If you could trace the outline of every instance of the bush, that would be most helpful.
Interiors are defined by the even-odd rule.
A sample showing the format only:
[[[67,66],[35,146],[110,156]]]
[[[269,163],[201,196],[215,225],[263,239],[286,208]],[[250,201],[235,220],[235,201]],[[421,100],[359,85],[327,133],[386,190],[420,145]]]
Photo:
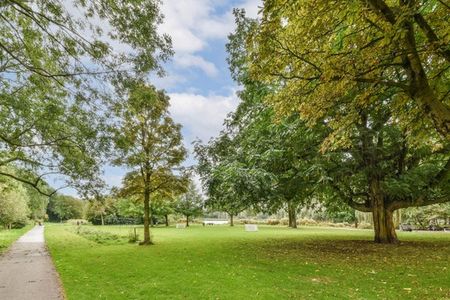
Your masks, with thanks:
[[[250,219],[241,219],[238,221],[242,224],[253,224],[257,221]]]
[[[268,221],[267,219],[267,224],[270,225],[278,225],[280,224],[280,220],[274,219],[269,219]]]
[[[29,225],[29,220],[27,219],[20,219],[22,220],[18,220],[12,224],[12,228],[15,229],[19,229],[25,227],[28,223]]]
[[[265,224],[267,223],[263,220],[249,219],[241,219],[238,221],[242,224]]]
[[[143,224],[143,218],[136,218],[122,217],[114,215],[109,215],[105,217],[104,218],[104,224],[107,225],[136,225]],[[101,225],[101,218],[99,217],[95,217],[91,219],[92,224],[95,225]]]
[[[373,228],[371,224],[369,223],[361,222],[363,223],[359,223],[358,226],[359,229],[371,229]]]
[[[302,219],[298,221],[297,222],[298,225],[311,226],[317,226],[318,224],[318,222],[312,219]]]
[[[280,224],[282,225],[286,225],[285,226],[289,225],[289,219],[287,218],[283,218],[280,220]]]

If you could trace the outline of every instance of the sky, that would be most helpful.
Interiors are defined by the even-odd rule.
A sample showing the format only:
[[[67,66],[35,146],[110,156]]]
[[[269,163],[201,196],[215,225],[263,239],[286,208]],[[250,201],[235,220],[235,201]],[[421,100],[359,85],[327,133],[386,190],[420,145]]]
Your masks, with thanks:
[[[227,54],[225,48],[227,37],[235,28],[234,19],[232,12],[233,8],[245,8],[248,17],[257,17],[262,0],[163,0],[162,11],[165,17],[159,29],[161,33],[165,33],[171,36],[173,45],[174,55],[170,62],[166,63],[164,67],[167,74],[164,78],[152,77],[151,83],[167,92],[171,100],[170,112],[174,121],[181,124],[184,143],[189,153],[185,166],[195,165],[195,160],[192,153],[192,142],[197,139],[207,142],[210,138],[216,136],[222,128],[223,122],[227,114],[235,109],[239,101],[236,95],[238,88],[231,78],[226,61]],[[116,167],[104,167],[104,179],[109,186],[120,186],[122,178],[126,171],[122,168]],[[75,190],[67,189],[61,193],[76,195]]]

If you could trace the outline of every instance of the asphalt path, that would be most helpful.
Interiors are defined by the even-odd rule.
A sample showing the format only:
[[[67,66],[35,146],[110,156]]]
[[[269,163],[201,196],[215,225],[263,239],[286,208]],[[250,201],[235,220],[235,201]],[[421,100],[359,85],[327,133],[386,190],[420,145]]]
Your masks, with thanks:
[[[0,299],[17,300],[49,300],[64,299],[63,292],[61,287],[59,278],[49,254],[45,246],[44,233],[44,226],[36,226],[20,238],[11,246],[9,250],[0,257]]]

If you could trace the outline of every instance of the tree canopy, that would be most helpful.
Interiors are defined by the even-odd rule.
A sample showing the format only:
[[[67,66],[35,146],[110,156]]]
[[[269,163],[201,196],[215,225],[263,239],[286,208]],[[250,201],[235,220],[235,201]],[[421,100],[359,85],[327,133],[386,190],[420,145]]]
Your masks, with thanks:
[[[25,1],[7,0],[0,3],[0,106],[0,124],[3,129],[0,135],[0,174],[31,185],[43,193],[51,194],[42,188],[46,177],[52,174],[65,174],[69,185],[77,187],[98,176],[100,159],[106,150],[105,126],[107,122],[109,100],[117,97],[116,89],[120,90],[124,78],[141,77],[150,71],[162,72],[160,63],[166,60],[172,54],[170,37],[157,34],[157,25],[162,22],[158,1],[148,0],[114,2],[109,0],[93,1],[58,1],[40,0],[31,2]],[[10,166],[18,167],[21,171],[13,173],[8,171]]]
[[[442,1],[395,1],[373,0],[335,1],[292,1],[270,0],[264,2],[260,26],[256,27],[249,42],[252,75],[269,84],[280,83],[277,92],[271,95],[271,101],[279,113],[288,115],[293,111],[299,111],[302,117],[312,123],[326,119],[333,130],[328,140],[332,143],[344,138],[349,131],[348,124],[359,122],[357,115],[358,110],[388,102],[390,111],[410,136],[421,137],[416,131],[425,130],[429,135],[432,126],[441,137],[448,140],[450,129],[449,67],[450,59],[448,25],[449,21],[448,6]],[[390,97],[379,97],[388,93]]]

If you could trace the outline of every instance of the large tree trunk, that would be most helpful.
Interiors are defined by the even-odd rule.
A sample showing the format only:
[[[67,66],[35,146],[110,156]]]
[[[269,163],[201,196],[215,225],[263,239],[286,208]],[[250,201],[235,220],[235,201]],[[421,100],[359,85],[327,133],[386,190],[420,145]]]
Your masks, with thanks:
[[[168,227],[169,225],[168,215],[166,213],[165,218],[165,226]]]
[[[102,213],[101,216],[101,225],[104,226],[104,218]]]
[[[289,224],[288,226],[292,228],[297,228],[296,208],[296,206],[290,202],[288,202],[288,210]]]
[[[234,218],[233,214],[229,214],[230,216],[230,226],[234,226]]]
[[[377,243],[397,243],[398,241],[393,220],[393,211],[385,207],[383,193],[380,186],[380,182],[376,180],[370,183],[370,192],[372,200],[372,210],[374,226],[375,236],[374,241]]]
[[[148,245],[152,244],[152,242],[150,236],[150,209],[150,194],[147,188],[144,193],[144,240],[139,244],[142,245]]]
[[[189,216],[186,216],[186,227],[189,227]]]

